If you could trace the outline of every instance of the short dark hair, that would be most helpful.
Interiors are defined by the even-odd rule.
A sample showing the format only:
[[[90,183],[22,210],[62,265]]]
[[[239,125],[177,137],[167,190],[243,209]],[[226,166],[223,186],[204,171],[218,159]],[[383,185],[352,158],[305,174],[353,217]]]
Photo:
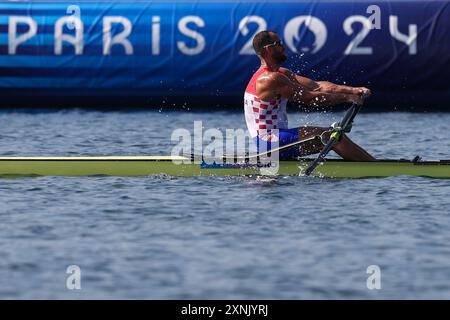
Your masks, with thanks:
[[[253,47],[255,51],[258,55],[262,55],[264,47],[265,46],[270,44],[273,43],[273,39],[270,36],[271,33],[276,34],[276,32],[269,30],[259,31],[254,37],[253,40]]]

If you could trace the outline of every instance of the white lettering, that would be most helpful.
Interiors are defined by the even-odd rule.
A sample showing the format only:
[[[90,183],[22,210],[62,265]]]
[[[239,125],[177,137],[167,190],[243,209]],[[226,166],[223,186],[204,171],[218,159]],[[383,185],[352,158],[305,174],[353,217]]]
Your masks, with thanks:
[[[202,121],[194,121],[194,153],[197,154],[202,154],[203,152],[203,128]]]
[[[252,23],[256,23],[258,26],[258,28],[241,49],[239,52],[240,55],[254,55],[255,53],[253,49],[252,40],[253,42],[253,37],[259,32],[267,29],[267,24],[265,20],[261,17],[259,16],[246,16],[240,21],[238,29],[243,36],[247,36],[249,33],[249,29],[246,24]]]
[[[71,275],[66,279],[66,285],[67,289],[72,290],[76,289],[79,290],[81,289],[81,270],[79,266],[75,265],[71,265],[67,267],[66,272],[66,273]]]
[[[239,129],[226,129],[226,139],[225,154],[227,155],[226,162],[228,164],[234,164],[234,155],[240,155],[238,154],[246,155],[241,153],[250,148],[249,152],[251,154],[256,154],[256,147],[254,143],[251,143],[251,138],[249,133],[247,130]],[[256,164],[256,158],[252,158],[254,164]],[[249,148],[246,148],[248,144]]]
[[[345,50],[344,55],[370,55],[374,52],[371,47],[357,47],[366,37],[369,33],[372,28],[372,25],[369,19],[363,16],[356,15],[348,17],[344,22],[343,27],[346,34],[350,36],[354,33],[352,25],[355,23],[361,23],[363,27],[359,33],[356,36],[349,44]]]
[[[66,13],[69,14],[70,14],[75,17],[79,18],[81,17],[81,13],[80,15],[81,10],[79,6],[77,5],[71,5],[67,8]],[[74,30],[75,28],[75,24],[71,22],[70,21],[67,25],[68,29],[70,30]]]
[[[417,54],[417,25],[413,24],[409,25],[409,35],[402,34],[398,29],[398,16],[390,16],[389,19],[390,25],[389,23],[390,32],[391,36],[397,40],[406,44],[409,48],[409,54],[413,55]]]
[[[381,10],[379,6],[377,5],[371,5],[367,8],[366,13],[370,14],[371,12],[372,14],[373,15],[369,16],[369,20],[372,26],[372,29],[381,29]]]
[[[172,148],[171,152],[171,156],[174,157],[182,156],[191,154],[192,149],[191,151],[192,146],[191,137],[189,130],[181,128],[174,130],[171,135],[171,142],[174,142],[179,141],[179,143]],[[179,164],[183,162],[184,161],[178,160],[173,160],[174,163]]]
[[[203,154],[205,158],[204,159],[206,163],[211,164],[215,161],[218,163],[222,163],[224,153],[223,152],[223,136],[221,131],[217,129],[212,128],[205,131],[204,136],[204,141],[211,141],[205,148]]]
[[[37,31],[37,25],[36,21],[29,17],[13,16],[9,16],[8,43],[8,54],[16,54],[17,47],[22,43],[33,37]],[[27,24],[29,28],[27,32],[23,34],[16,38],[17,30],[17,24],[19,23]]]
[[[381,271],[379,266],[375,265],[370,265],[369,267],[368,265],[366,272],[367,274],[371,274],[368,278],[366,282],[366,285],[369,290],[377,289],[377,290],[381,289]]]
[[[132,24],[127,18],[119,16],[109,16],[103,18],[103,55],[111,55],[111,47],[116,44],[122,45],[125,49],[125,55],[133,55],[133,46],[127,38],[130,34],[132,30]],[[120,33],[112,38],[111,32],[112,24],[123,24],[124,30]]]
[[[83,24],[79,17],[71,16],[69,17],[63,17],[57,20],[55,27],[54,40],[55,38],[55,55],[62,55],[63,40],[70,43],[75,47],[75,54],[80,56],[83,52],[83,28],[84,30]],[[69,23],[75,25],[75,36],[63,33],[63,26]]]
[[[159,55],[160,53],[160,16],[153,16],[152,19],[152,55]]]
[[[182,307],[181,312],[182,315],[208,315],[209,318],[213,317],[215,311],[215,307],[200,307],[192,306],[189,303],[187,307]]]
[[[177,44],[178,48],[183,54],[190,55],[195,55],[200,53],[204,50],[206,43],[205,38],[199,33],[195,31],[188,28],[187,25],[189,23],[195,23],[199,27],[204,27],[205,25],[204,20],[197,16],[186,16],[181,19],[178,24],[178,28],[182,34],[193,39],[197,42],[196,46],[192,48],[187,47],[186,43],[183,41],[178,41]]]
[[[268,176],[277,174],[279,170],[279,151],[274,151],[279,148],[279,129],[272,129],[270,134],[267,134],[267,136],[271,136],[270,142],[265,142],[262,138],[259,142],[259,155],[258,159],[260,167],[260,173],[263,175],[268,175]],[[263,133],[260,129],[260,134]]]

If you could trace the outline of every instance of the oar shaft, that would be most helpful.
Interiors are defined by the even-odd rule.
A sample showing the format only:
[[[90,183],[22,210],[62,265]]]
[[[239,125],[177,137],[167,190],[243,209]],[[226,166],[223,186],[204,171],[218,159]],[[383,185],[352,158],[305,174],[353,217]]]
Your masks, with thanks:
[[[337,139],[335,138],[331,138],[328,142],[326,146],[322,150],[319,154],[318,156],[313,162],[305,171],[305,175],[309,176],[312,172],[317,166],[320,162],[324,161],[325,157],[329,152],[337,141]]]
[[[296,141],[292,143],[284,145],[278,148],[273,149],[248,157],[250,158],[254,158],[264,156],[271,153],[276,152],[283,151],[306,142],[311,141],[317,138],[319,136],[313,136],[308,138]]]
[[[305,175],[309,176],[314,170],[320,162],[324,161],[326,156],[332,149],[335,144],[339,140],[342,133],[344,131],[351,125],[354,119],[360,110],[362,105],[353,104],[349,109],[342,120],[339,124],[340,130],[333,132],[331,138],[319,154],[317,158],[313,162],[305,171]]]
[[[344,130],[354,121],[354,119],[359,112],[362,106],[360,105],[353,104],[351,107],[350,112],[347,112],[343,119],[340,123],[340,127]]]

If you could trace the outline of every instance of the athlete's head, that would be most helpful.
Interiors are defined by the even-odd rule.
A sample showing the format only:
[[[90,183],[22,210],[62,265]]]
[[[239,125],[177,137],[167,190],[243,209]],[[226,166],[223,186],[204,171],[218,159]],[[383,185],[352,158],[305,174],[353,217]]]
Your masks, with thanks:
[[[281,64],[287,60],[287,57],[284,53],[285,48],[283,44],[277,34],[273,31],[266,30],[260,32],[256,34],[253,40],[253,46],[256,53],[265,60],[272,60],[273,62]]]

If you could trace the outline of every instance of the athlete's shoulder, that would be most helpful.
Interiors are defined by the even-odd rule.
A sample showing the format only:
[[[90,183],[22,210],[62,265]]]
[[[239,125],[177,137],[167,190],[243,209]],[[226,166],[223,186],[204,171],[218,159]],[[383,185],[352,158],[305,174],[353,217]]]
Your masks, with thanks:
[[[267,72],[263,74],[258,77],[257,82],[258,87],[261,88],[270,88],[278,85],[281,83],[285,82],[287,79],[286,75],[282,73],[277,71],[278,72]]]
[[[279,70],[279,72],[286,76],[291,77],[289,76],[294,75],[294,72],[293,72],[289,69],[282,67],[280,67]]]
[[[283,73],[286,72],[293,72],[287,68],[283,67],[281,67],[280,66],[279,71]]]

